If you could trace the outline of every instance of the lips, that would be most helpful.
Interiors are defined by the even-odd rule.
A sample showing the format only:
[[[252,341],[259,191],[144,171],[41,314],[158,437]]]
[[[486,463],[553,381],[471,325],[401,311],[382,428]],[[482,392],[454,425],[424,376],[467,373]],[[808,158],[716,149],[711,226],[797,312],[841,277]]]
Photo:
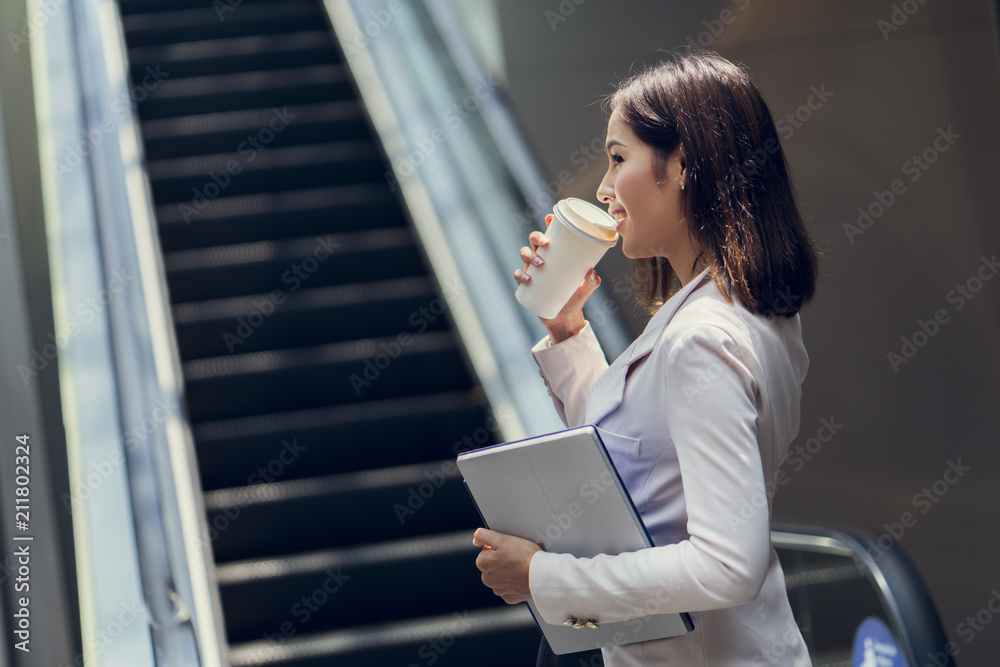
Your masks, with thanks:
[[[627,213],[622,210],[617,211],[609,213],[615,219],[616,223],[616,231],[618,231],[622,225],[627,219]]]

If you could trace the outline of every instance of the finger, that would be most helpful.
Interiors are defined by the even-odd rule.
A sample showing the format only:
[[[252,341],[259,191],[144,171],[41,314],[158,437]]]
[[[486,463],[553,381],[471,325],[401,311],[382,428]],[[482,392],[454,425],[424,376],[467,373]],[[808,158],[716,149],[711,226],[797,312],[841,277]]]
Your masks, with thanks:
[[[484,528],[480,528],[475,531],[473,538],[473,543],[475,546],[479,546],[495,548],[498,541],[503,541],[504,534]]]
[[[541,256],[534,253],[532,249],[523,246],[520,250],[520,257],[526,269],[531,265],[540,266],[544,264],[544,260]]]
[[[536,231],[529,234],[529,241],[531,245],[531,249],[535,251],[540,247],[545,247],[549,245],[549,239],[542,232]]]
[[[525,271],[519,269],[514,272],[515,281],[519,284],[527,283],[531,280],[531,276]]]
[[[597,275],[595,270],[591,268],[586,275],[584,280],[570,299],[564,308],[582,308],[585,303],[601,283],[600,277]]]
[[[475,562],[476,567],[482,572],[481,578],[485,585],[489,586],[489,582],[487,580],[488,574],[487,572],[490,568],[490,564],[485,558],[487,554],[492,554],[494,550],[485,548],[477,555]]]
[[[548,214],[544,217],[544,221],[547,229],[551,223],[553,219],[553,214]]]

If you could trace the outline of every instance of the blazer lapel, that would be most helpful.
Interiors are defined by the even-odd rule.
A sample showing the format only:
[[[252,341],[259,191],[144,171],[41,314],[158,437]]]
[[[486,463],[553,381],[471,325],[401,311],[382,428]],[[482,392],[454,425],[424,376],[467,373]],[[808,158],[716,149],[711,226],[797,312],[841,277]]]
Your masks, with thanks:
[[[585,422],[589,424],[596,424],[620,405],[624,399],[625,381],[629,367],[650,353],[676,312],[688,297],[693,292],[709,278],[707,268],[663,304],[650,320],[643,332],[595,382],[589,390]]]

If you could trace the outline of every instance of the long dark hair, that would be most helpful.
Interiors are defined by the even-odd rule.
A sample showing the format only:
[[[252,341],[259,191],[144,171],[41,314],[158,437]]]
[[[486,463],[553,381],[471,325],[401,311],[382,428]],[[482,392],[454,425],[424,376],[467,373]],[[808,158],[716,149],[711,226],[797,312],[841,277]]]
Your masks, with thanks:
[[[678,145],[683,147],[687,173],[681,197],[692,234],[700,243],[714,279],[724,297],[729,300],[729,284],[749,310],[767,315],[794,316],[814,293],[817,268],[816,252],[797,208],[784,156],[769,108],[745,71],[713,52],[684,50],[624,81],[605,103],[608,113],[616,111],[639,139],[654,149],[654,176],[664,179],[667,157]],[[665,259],[656,257],[633,262],[637,298],[642,305],[656,309],[677,287],[676,274]]]

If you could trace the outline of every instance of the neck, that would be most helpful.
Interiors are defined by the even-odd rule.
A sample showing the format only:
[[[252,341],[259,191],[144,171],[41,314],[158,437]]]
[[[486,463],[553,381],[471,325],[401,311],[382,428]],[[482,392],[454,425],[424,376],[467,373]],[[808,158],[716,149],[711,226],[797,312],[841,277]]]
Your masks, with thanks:
[[[669,260],[673,271],[677,276],[682,287],[686,286],[694,277],[708,267],[708,263],[703,253],[699,252],[693,252],[683,258],[672,258]]]

